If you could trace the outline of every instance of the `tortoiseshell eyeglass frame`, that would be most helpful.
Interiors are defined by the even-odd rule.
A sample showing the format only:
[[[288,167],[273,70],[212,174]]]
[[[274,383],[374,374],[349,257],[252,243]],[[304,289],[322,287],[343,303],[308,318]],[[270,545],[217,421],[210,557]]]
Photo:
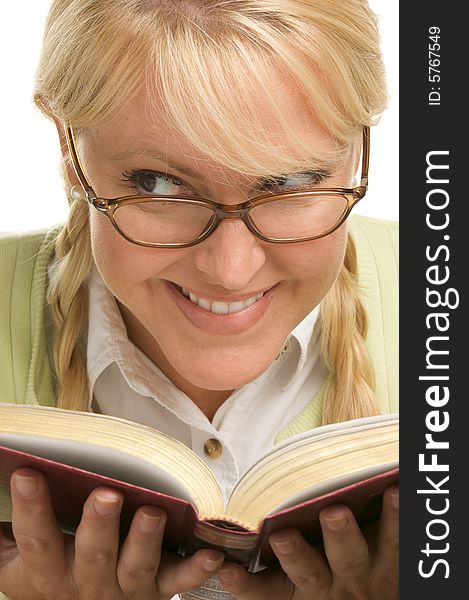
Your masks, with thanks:
[[[163,197],[131,196],[112,198],[98,197],[86,176],[77,153],[75,138],[72,127],[68,125],[64,125],[67,143],[71,160],[78,179],[86,195],[87,201],[107,216],[118,233],[129,242],[141,246],[159,248],[185,248],[193,246],[205,240],[217,227],[222,220],[228,218],[241,218],[249,230],[260,239],[267,242],[281,244],[309,241],[327,236],[337,230],[346,220],[355,204],[365,196],[368,188],[368,179],[370,148],[370,130],[368,126],[363,126],[363,140],[360,185],[350,188],[317,188],[316,190],[263,195],[236,205],[226,205],[199,198],[168,196]],[[130,238],[121,230],[114,217],[115,211],[121,206],[138,203],[153,202],[168,202],[168,200],[178,203],[194,204],[209,209],[213,212],[213,218],[209,219],[207,225],[197,238],[189,242],[179,243],[154,243]],[[310,237],[276,239],[265,236],[256,227],[249,214],[252,209],[266,203],[298,197],[311,198],[326,194],[340,196],[346,199],[347,205],[337,222],[327,230]]]

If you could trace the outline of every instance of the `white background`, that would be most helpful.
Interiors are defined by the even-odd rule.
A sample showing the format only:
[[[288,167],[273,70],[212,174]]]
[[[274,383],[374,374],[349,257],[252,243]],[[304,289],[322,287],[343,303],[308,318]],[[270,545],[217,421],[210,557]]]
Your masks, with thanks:
[[[34,107],[31,96],[35,71],[40,51],[43,27],[51,0],[28,0],[24,2],[3,2],[0,11],[1,32],[0,39],[0,66],[3,85],[0,96],[1,129],[0,160],[2,171],[0,198],[0,231],[18,231],[47,227],[66,220],[67,206],[58,169],[59,161],[59,148],[53,125]],[[389,107],[377,127],[372,128],[371,135],[370,188],[367,195],[354,210],[358,213],[388,219],[398,219],[398,81],[398,1],[370,0],[370,4],[380,19],[382,46],[386,64],[390,99]]]

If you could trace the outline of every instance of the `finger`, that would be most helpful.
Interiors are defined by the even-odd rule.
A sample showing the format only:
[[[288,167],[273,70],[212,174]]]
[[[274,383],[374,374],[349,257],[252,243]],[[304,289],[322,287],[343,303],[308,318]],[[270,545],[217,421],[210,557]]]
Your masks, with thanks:
[[[11,479],[12,515],[12,529],[20,557],[28,572],[28,576],[31,580],[48,582],[49,585],[56,581],[62,581],[65,576],[67,567],[64,549],[64,539],[53,513],[48,488],[44,476],[40,473],[31,469],[22,468],[16,471]]]
[[[281,567],[295,587],[306,597],[321,595],[329,589],[331,584],[331,576],[329,568],[321,553],[313,547],[294,529],[286,529],[275,533],[268,539],[280,563]]]
[[[320,519],[323,535],[324,548],[333,577],[347,581],[347,588],[359,590],[367,579],[371,568],[371,563],[368,545],[352,513],[348,507],[341,505],[335,505],[323,509],[320,514]]]
[[[229,592],[240,600],[265,600],[266,597],[270,600],[284,600],[293,596],[295,590],[294,585],[279,568],[274,568],[255,574],[249,573],[240,565],[235,563],[225,562],[219,571],[218,576],[224,591]]]
[[[120,514],[123,502],[123,495],[116,491],[108,488],[97,488],[90,495],[85,503],[81,520],[75,536],[75,555],[73,567],[73,572],[76,583],[82,586],[94,586],[98,589],[104,584],[107,589],[112,582],[117,587],[117,576],[116,571],[119,541],[119,528]]]
[[[216,574],[223,563],[224,555],[220,552],[213,550],[199,550],[191,557],[184,559],[171,553],[163,553],[157,576],[157,592],[160,597],[171,597],[179,593],[192,590],[200,586],[211,577]]]
[[[397,566],[399,562],[399,490],[398,486],[393,486],[386,490],[383,496],[383,507],[380,519],[378,533],[378,542],[377,551],[374,568],[378,571],[384,574],[389,574],[394,573],[397,581]]]
[[[270,600],[277,598],[282,600],[291,597],[295,594],[297,598],[310,598],[323,597],[329,589],[331,584],[331,577],[329,568],[321,554],[304,539],[296,529],[286,529],[272,534],[269,539],[271,546],[279,561],[281,569],[270,569],[257,574],[249,574],[239,565],[225,563],[218,573],[219,578],[225,589],[243,600],[252,600],[263,599],[268,596]]]
[[[147,506],[139,509],[134,516],[129,532],[120,552],[117,570],[117,578],[122,591],[128,594],[147,591],[155,589],[155,577],[160,562],[161,552],[161,547],[166,519],[166,513],[157,507]]]

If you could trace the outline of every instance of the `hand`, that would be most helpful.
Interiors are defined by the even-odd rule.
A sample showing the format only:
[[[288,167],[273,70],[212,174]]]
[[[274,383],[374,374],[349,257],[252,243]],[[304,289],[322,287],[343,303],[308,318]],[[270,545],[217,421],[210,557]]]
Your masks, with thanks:
[[[119,522],[123,498],[120,493],[109,488],[99,487],[91,493],[84,506],[82,518],[75,537],[62,534],[53,513],[45,479],[40,473],[30,469],[20,469],[12,475],[11,488],[13,510],[12,527],[0,524],[0,590],[12,600],[94,600],[160,600],[199,586],[218,570],[223,561],[222,553],[212,550],[201,550],[189,558],[184,559],[173,554],[160,552],[166,517],[164,511],[152,506],[141,507],[135,514],[128,535],[119,548]]]
[[[295,529],[287,529],[273,533],[269,539],[271,546],[279,561],[281,567],[269,569],[256,574],[249,574],[239,565],[226,562],[218,573],[219,578],[225,589],[237,596],[241,600],[398,600],[398,557],[399,537],[398,506],[399,498],[397,485],[385,490],[379,525],[360,530],[350,510],[344,505],[331,506],[321,511],[320,518],[323,535],[324,552],[310,546]]]

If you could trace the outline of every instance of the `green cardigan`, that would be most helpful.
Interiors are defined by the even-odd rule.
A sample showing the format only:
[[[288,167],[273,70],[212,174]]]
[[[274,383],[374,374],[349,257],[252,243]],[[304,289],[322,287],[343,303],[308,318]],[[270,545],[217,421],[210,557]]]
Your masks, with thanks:
[[[0,238],[0,349],[0,402],[54,405],[53,377],[48,357],[45,318],[45,295],[48,283],[47,276],[47,267],[53,251],[57,229],[21,234],[3,234]],[[394,222],[378,220],[356,215],[349,219],[349,226],[357,246],[359,271],[358,277],[369,319],[369,332],[366,342],[373,361],[376,378],[376,396],[381,413],[398,412],[398,225]],[[277,441],[299,432],[320,425],[324,387],[301,414],[282,432],[277,437]]]
[[[0,402],[54,405],[53,376],[48,357],[45,297],[47,286],[47,267],[54,248],[55,231],[1,235],[0,243]],[[360,216],[354,216],[348,221],[357,246],[359,270],[359,281],[369,318],[369,332],[366,342],[374,364],[376,380],[376,395],[381,413],[398,412],[398,252],[398,228],[396,223],[376,220]],[[296,433],[318,426],[321,420],[325,384],[300,415],[284,430],[277,435],[276,443]],[[0,600],[8,600],[0,591]]]

